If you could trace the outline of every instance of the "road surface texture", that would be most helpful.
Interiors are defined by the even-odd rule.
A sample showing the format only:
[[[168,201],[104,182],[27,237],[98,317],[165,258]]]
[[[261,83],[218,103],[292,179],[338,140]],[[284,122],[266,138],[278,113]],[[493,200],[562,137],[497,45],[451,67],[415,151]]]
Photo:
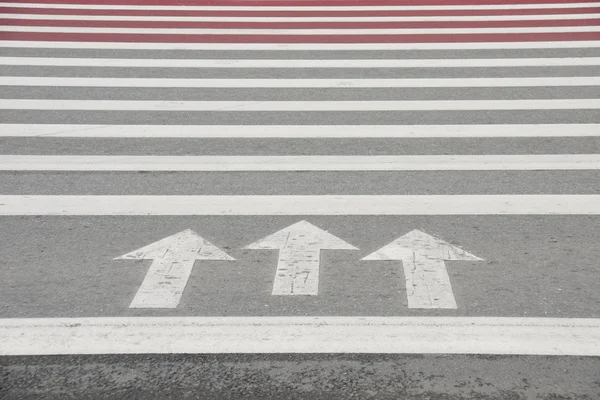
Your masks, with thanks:
[[[592,400],[600,398],[600,2],[581,0],[239,0],[17,0],[0,3],[0,393],[1,399],[553,399]]]

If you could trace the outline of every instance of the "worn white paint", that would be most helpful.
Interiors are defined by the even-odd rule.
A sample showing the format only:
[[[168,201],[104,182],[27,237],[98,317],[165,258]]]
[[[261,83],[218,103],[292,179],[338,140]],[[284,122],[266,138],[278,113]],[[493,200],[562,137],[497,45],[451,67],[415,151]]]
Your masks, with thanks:
[[[243,112],[298,111],[314,112],[337,111],[438,111],[451,110],[462,111],[485,110],[535,110],[600,109],[600,98],[590,99],[567,99],[503,100],[439,100],[417,101],[188,101],[120,100],[58,100],[36,99],[0,99],[0,110],[46,110],[93,111],[97,110],[108,111],[179,111]]]
[[[17,12],[13,13],[0,14],[1,19],[12,19],[35,20],[41,21],[48,20],[121,21],[153,21],[176,22],[410,22],[447,21],[451,22],[460,21],[527,21],[552,20],[595,19],[600,18],[600,14],[594,13],[570,14],[511,15],[489,15],[467,16],[391,16],[387,17],[377,16],[354,16],[350,17],[342,16],[314,17],[272,17],[228,16],[141,16],[129,15],[125,16],[115,15],[74,15],[30,14]]]
[[[456,309],[457,305],[453,293],[449,276],[446,268],[445,261],[478,261],[482,259],[442,240],[418,230],[413,230],[364,258],[363,260],[379,261],[384,260],[397,260],[402,261],[406,285],[408,308],[433,309]]]
[[[90,138],[459,138],[546,137],[600,137],[600,124],[500,124],[478,125],[88,125],[66,124],[0,124],[0,137],[67,137]]]
[[[384,5],[375,7],[371,6],[342,5],[338,6],[270,6],[264,5],[258,6],[242,6],[238,5],[218,6],[212,6],[170,5],[166,6],[160,5],[116,4],[62,4],[40,3],[0,2],[0,7],[63,9],[83,9],[116,10],[132,9],[137,10],[177,10],[200,11],[321,11],[344,11],[353,10],[357,11],[388,10],[471,10],[475,9],[482,10],[513,9],[566,9],[577,8],[600,7],[600,2],[525,4],[492,5],[488,4],[476,5],[420,5],[392,6]]]
[[[130,308],[176,308],[178,305],[196,260],[234,260],[234,259],[192,231],[188,229],[116,258],[115,260],[153,260],[143,282],[130,305]]]
[[[207,59],[189,58],[185,59],[97,58],[24,57],[0,57],[0,65],[87,67],[128,67],[151,68],[337,68],[419,68],[516,67],[569,66],[595,66],[600,65],[600,57],[509,58],[499,58],[483,59],[479,58],[455,59],[451,58],[439,59],[353,59],[349,60],[339,59]]]
[[[170,317],[111,317],[105,318],[38,318],[26,319],[16,318],[0,319],[0,356],[42,355],[109,354],[160,354],[181,353],[185,354],[246,353],[359,353],[406,354],[471,354],[581,356],[600,356],[600,318],[511,318],[489,317]]]
[[[405,171],[522,170],[600,170],[600,154],[550,154],[548,155],[413,155],[391,156],[380,155],[374,156],[90,156],[0,155],[0,170],[9,171]]]
[[[183,196],[140,195],[136,196],[70,195],[0,195],[0,215],[6,216],[43,215],[204,215],[600,215],[600,195],[283,195]]]
[[[480,87],[532,87],[585,86],[600,86],[600,77],[539,77],[517,78],[455,78],[445,79],[441,78],[403,79],[194,79],[172,78],[130,78],[58,77],[46,76],[42,77],[2,76],[0,80],[0,86],[37,86],[60,87],[122,87],[135,88],[139,87],[150,88],[296,88],[439,88]]]
[[[109,49],[162,50],[275,50],[283,51],[304,50],[376,50],[384,51],[389,50],[460,50],[493,49],[543,49],[574,48],[595,48],[600,47],[600,40],[575,41],[519,42],[467,42],[445,43],[341,43],[337,44],[327,43],[297,43],[293,44],[259,43],[240,44],[236,43],[141,43],[119,42],[79,42],[37,41],[21,41],[1,40],[0,48],[29,48],[78,49]]]
[[[253,243],[244,248],[249,249],[274,249],[279,250],[278,262],[273,285],[272,295],[311,295],[316,296],[318,292],[320,260],[321,249],[340,250],[358,250],[358,249],[335,236],[305,221],[301,221]]]
[[[555,33],[600,32],[600,27],[593,25],[588,26],[532,27],[474,28],[419,28],[373,29],[250,29],[218,29],[186,28],[132,28],[78,27],[32,26],[3,26],[2,30],[8,32],[66,33],[128,34],[146,34],[159,35],[164,34],[197,35],[280,35],[302,35],[308,37],[312,35],[406,35],[439,34],[455,35],[459,34],[536,33]]]

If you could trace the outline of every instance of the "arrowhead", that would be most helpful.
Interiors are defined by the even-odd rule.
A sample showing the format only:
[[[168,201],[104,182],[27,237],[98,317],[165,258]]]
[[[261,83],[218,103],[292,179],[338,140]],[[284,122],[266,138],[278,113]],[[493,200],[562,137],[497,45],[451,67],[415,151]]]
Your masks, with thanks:
[[[357,248],[329,233],[305,221],[301,221],[294,224],[245,247],[247,249],[282,249],[291,245],[306,247],[311,247],[323,249],[335,249],[358,250]]]
[[[169,252],[180,255],[192,257],[201,260],[235,260],[217,247],[207,241],[191,230],[187,229],[134,251],[116,258],[114,260],[147,259],[155,259],[162,258]]]
[[[413,257],[413,251],[432,259],[450,260],[483,260],[474,255],[435,237],[418,230],[414,230],[401,237],[362,259],[365,260],[400,260]]]

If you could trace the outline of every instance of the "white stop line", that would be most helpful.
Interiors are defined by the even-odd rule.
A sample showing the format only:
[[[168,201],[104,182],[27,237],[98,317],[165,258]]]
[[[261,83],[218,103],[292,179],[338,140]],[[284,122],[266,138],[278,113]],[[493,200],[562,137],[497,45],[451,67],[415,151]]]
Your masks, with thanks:
[[[112,318],[0,319],[0,355],[120,354],[214,353],[336,353],[449,354],[549,355],[600,356],[600,318],[500,318],[478,317],[149,317]]]

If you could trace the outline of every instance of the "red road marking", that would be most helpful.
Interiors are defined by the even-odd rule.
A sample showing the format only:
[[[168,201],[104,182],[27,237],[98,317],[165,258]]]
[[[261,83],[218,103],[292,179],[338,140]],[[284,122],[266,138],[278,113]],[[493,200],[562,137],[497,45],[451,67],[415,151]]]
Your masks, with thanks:
[[[271,17],[362,17],[429,16],[538,15],[551,15],[581,13],[600,13],[600,7],[487,10],[476,9],[482,5],[528,5],[589,3],[593,0],[483,0],[454,0],[449,3],[445,0],[368,0],[364,1],[340,0],[303,0],[263,1],[251,0],[236,2],[221,0],[177,0],[176,4],[171,0],[20,0],[22,3],[104,5],[164,5],[173,6],[172,10],[123,10],[63,9],[0,7],[0,13],[12,13],[60,15],[107,15],[167,17],[172,16]],[[421,43],[559,41],[600,40],[600,32],[481,34],[446,34],[306,35],[238,35],[233,31],[229,34],[153,34],[41,32],[4,32],[0,34],[2,40],[109,42],[184,43]],[[7,19],[0,21],[3,25],[15,26],[94,27],[121,28],[159,28],[252,29],[341,29],[340,34],[345,29],[390,29],[413,28],[419,29],[460,28],[480,28],[594,26],[600,25],[600,19],[583,19],[565,20],[558,17],[553,20],[489,21],[410,21],[406,22],[376,21],[348,22],[344,21],[294,22],[133,21],[51,20]],[[474,10],[402,10],[388,11],[377,9],[382,6],[445,6],[450,5],[472,5]],[[310,10],[261,11],[261,6],[298,7],[347,6],[349,10],[331,11]],[[198,5],[223,7],[223,10],[199,11],[186,10],[185,6]],[[230,11],[227,6],[255,6],[257,11]],[[352,10],[352,6],[372,6],[373,10]]]
[[[591,3],[595,0],[449,0],[343,0],[249,0],[234,2],[227,0],[19,0],[20,3],[55,4],[107,5],[158,6],[209,6],[222,7],[233,6],[268,7],[272,6],[281,7],[308,7],[331,6],[371,6],[375,7],[388,6],[445,6],[462,5],[471,6],[494,5],[524,5],[586,3]]]
[[[308,44],[313,43],[453,43],[484,42],[530,42],[553,41],[593,41],[600,40],[600,32],[544,33],[487,34],[419,34],[397,35],[247,35],[225,34],[212,35],[160,34],[122,34],[70,33],[16,32],[2,32],[1,40],[28,41],[57,41],[80,42],[129,42],[152,43],[276,43],[283,44],[304,43]]]
[[[417,29],[462,28],[530,27],[557,27],[580,26],[600,26],[600,19],[548,20],[498,21],[442,21],[374,22],[338,22],[334,21],[312,22],[235,22],[173,21],[108,21],[86,20],[41,20],[19,19],[0,19],[0,24],[7,26],[71,27],[130,28],[213,29],[343,29],[400,29],[413,28]]]
[[[592,7],[561,9],[517,9],[483,10],[472,9],[468,10],[396,10],[384,11],[375,9],[371,10],[327,11],[267,11],[258,9],[253,11],[213,10],[201,11],[185,10],[185,7],[169,10],[146,10],[74,9],[27,8],[11,7],[0,7],[0,13],[62,15],[88,15],[127,16],[153,16],[157,17],[166,16],[244,17],[369,17],[403,17],[420,16],[424,17],[445,16],[488,16],[511,15],[548,15],[577,14],[600,13],[600,7]]]

